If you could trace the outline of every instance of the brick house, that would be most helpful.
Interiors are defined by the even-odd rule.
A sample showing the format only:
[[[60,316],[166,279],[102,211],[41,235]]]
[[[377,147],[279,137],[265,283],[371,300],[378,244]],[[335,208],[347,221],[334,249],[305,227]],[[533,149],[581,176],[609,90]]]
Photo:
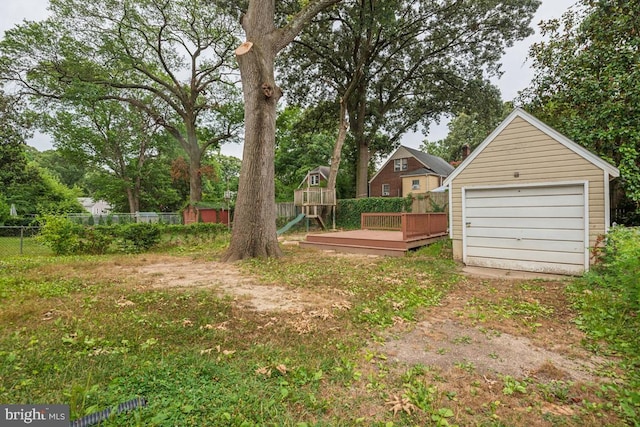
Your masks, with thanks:
[[[405,197],[410,193],[425,193],[441,186],[444,180],[455,168],[441,158],[406,146],[400,146],[389,158],[372,178],[369,182],[369,197]]]

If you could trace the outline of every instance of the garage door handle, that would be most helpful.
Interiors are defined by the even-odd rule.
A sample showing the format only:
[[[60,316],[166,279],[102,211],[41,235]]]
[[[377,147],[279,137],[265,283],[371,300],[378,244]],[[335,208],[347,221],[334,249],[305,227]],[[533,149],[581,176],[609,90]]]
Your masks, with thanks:
[[[471,227],[471,222],[466,222],[466,226],[467,228]]]

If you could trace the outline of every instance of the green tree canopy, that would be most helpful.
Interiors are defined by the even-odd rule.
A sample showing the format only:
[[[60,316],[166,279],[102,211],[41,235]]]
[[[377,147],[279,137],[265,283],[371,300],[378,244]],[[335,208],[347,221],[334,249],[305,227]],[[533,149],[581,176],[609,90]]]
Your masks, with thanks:
[[[532,33],[529,23],[539,4],[538,0],[517,0],[463,1],[457,0],[385,1],[360,0],[347,2],[321,15],[287,52],[285,64],[281,69],[296,101],[303,105],[312,105],[320,99],[336,102],[347,93],[346,108],[357,155],[357,196],[367,196],[369,159],[380,153],[388,153],[398,144],[402,135],[422,124],[426,130],[433,121],[445,112],[451,114],[483,104],[487,75],[497,73],[504,48]]]
[[[49,100],[81,102],[87,104],[102,100],[115,100],[128,103],[146,114],[179,142],[190,161],[190,196],[194,201],[201,198],[200,161],[206,150],[235,135],[242,119],[236,84],[237,77],[232,71],[232,52],[239,42],[234,33],[237,24],[217,7],[217,3],[203,0],[109,0],[97,2],[74,0],[50,0],[51,17],[45,21],[25,23],[7,31],[0,45],[0,78],[14,82],[22,93],[39,99],[44,110],[50,108]]]
[[[76,164],[89,165],[103,176],[110,176],[119,183],[108,187],[120,187],[127,198],[127,211],[132,213],[140,211],[140,198],[147,172],[146,163],[158,155],[160,147],[166,140],[163,128],[147,115],[126,103],[106,100],[97,103],[89,104],[75,102],[74,107],[64,111],[59,111],[45,119],[45,125],[54,136],[54,144],[65,158]]]
[[[622,185],[628,199],[634,202],[636,210],[640,204],[640,99],[640,0],[614,0],[604,1],[580,0],[577,5],[565,13],[561,18],[542,23],[542,32],[549,40],[534,45],[530,51],[536,73],[532,86],[522,96],[522,100],[537,116],[580,144],[614,164],[620,169]]]

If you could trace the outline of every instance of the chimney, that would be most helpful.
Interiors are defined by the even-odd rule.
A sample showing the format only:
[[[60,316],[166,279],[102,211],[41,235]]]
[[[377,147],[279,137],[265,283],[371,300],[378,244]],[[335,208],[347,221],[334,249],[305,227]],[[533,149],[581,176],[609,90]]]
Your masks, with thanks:
[[[471,150],[469,144],[464,144],[462,147],[462,159],[463,161],[468,157],[471,152]]]

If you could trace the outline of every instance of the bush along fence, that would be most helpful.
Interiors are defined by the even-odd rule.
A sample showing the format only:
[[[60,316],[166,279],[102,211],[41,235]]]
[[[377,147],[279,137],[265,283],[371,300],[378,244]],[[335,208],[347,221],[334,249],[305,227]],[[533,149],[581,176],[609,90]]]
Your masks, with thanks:
[[[82,225],[60,216],[44,216],[43,225],[38,239],[56,255],[120,253],[138,253],[147,251],[164,242],[175,241],[175,237],[196,237],[200,239],[212,238],[224,233],[228,233],[227,225],[215,223],[197,223],[186,225],[170,225],[158,223],[135,223],[88,226]]]

